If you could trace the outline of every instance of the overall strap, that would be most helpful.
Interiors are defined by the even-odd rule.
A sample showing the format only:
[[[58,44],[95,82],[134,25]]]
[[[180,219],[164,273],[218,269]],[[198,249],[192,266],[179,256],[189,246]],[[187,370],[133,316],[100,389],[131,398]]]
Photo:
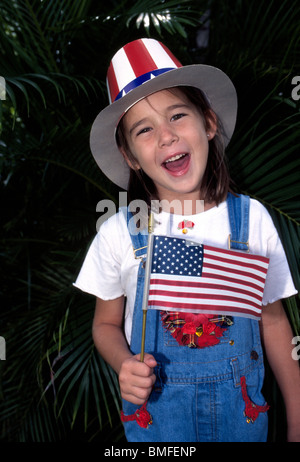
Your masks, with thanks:
[[[121,207],[120,210],[124,215],[132,242],[134,255],[136,259],[144,260],[146,256],[147,252],[148,233],[147,230],[140,232],[137,228],[135,224],[134,216],[127,207]]]
[[[248,240],[249,232],[249,210],[250,200],[249,196],[243,195],[228,193],[227,202],[229,218],[231,233],[228,238],[228,243],[229,249],[244,250],[249,252],[249,244]]]

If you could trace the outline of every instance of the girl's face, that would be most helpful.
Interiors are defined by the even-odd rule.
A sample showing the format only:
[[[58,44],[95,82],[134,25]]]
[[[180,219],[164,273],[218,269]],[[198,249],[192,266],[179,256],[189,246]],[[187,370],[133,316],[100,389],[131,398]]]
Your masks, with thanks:
[[[129,149],[136,160],[134,164],[128,160],[125,151],[121,148],[122,152],[131,168],[143,170],[152,180],[156,186],[159,198],[171,201],[175,199],[183,200],[194,199],[201,199],[201,183],[206,167],[209,148],[208,141],[215,136],[216,127],[211,118],[208,125],[196,108],[180,90],[176,88],[171,90],[162,90],[147,97],[135,104],[124,116],[124,130]],[[205,128],[206,124],[210,128]]]

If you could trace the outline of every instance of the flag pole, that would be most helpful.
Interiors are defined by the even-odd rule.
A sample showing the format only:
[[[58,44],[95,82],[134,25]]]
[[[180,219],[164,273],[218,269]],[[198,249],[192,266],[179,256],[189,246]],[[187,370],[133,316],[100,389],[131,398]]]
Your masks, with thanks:
[[[150,280],[152,257],[153,241],[154,221],[154,217],[153,212],[150,212],[148,223],[148,237],[147,254],[145,266],[145,278],[143,296],[142,306],[143,314],[142,333],[141,350],[140,361],[143,362],[144,360],[145,336],[146,332],[146,322],[148,306],[149,284]]]

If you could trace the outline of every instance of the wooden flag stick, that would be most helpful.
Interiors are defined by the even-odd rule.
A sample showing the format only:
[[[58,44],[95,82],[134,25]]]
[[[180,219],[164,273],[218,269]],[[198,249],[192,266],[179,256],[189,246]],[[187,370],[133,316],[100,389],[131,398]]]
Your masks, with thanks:
[[[153,242],[154,220],[154,216],[152,212],[150,212],[148,224],[148,237],[147,254],[145,266],[145,281],[144,286],[142,307],[143,313],[142,336],[140,361],[143,362],[144,360],[145,336],[146,332],[146,322],[148,306],[149,284],[150,280],[152,257]]]

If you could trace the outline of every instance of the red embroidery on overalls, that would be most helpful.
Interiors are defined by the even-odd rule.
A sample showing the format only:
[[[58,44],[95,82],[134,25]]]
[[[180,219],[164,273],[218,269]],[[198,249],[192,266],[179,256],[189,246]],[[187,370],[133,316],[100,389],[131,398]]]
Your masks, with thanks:
[[[164,328],[175,338],[179,345],[187,346],[191,348],[203,348],[215,345],[219,343],[224,331],[226,331],[228,326],[233,324],[232,318],[230,317],[188,313],[161,311],[161,318]]]
[[[142,408],[137,409],[134,414],[128,415],[126,416],[121,410],[121,421],[123,422],[132,421],[136,420],[136,421],[140,427],[144,428],[148,428],[148,426],[152,424],[152,417],[146,408],[147,404],[147,402],[146,402],[140,407]]]
[[[241,380],[242,395],[244,400],[245,404],[244,416],[247,417],[247,423],[253,423],[257,418],[259,414],[259,413],[263,413],[267,411],[268,410],[270,406],[267,404],[260,406],[253,403],[250,399],[247,393],[246,382],[245,376],[242,376],[240,380]]]

